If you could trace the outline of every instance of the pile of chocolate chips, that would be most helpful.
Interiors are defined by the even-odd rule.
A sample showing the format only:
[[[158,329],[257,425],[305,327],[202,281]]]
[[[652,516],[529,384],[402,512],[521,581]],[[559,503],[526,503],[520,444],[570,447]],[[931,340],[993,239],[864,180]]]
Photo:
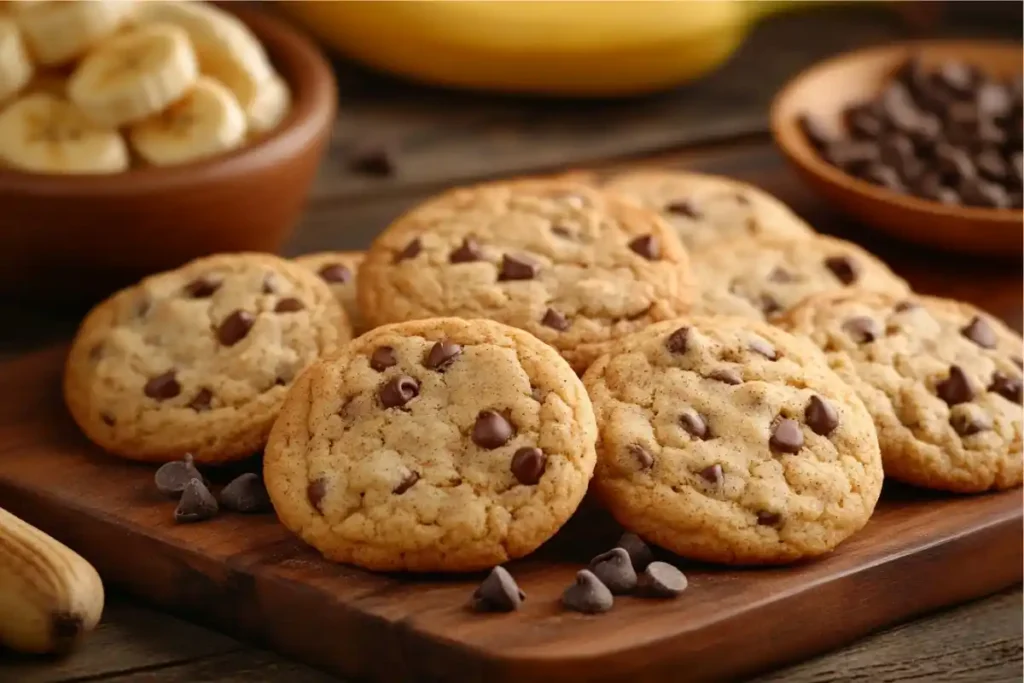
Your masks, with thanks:
[[[836,139],[814,118],[805,114],[800,121],[804,134],[827,162],[854,176],[891,190],[942,203],[1002,209],[1022,208],[1022,77],[1003,82],[990,79],[974,68],[961,62],[947,62],[928,70],[917,57],[900,67],[893,80],[876,99],[850,106],[842,113],[848,136]]]
[[[192,454],[185,454],[182,460],[165,463],[156,472],[154,478],[156,488],[161,494],[178,500],[178,505],[174,512],[174,521],[181,524],[200,522],[213,518],[222,509],[243,513],[262,513],[272,510],[269,496],[260,476],[254,473],[243,473],[222,488],[218,498],[212,494],[208,480],[196,469]]]

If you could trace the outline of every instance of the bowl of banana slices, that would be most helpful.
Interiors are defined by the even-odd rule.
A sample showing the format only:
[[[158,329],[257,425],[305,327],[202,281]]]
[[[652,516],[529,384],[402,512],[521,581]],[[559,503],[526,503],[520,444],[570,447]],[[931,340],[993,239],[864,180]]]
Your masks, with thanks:
[[[277,251],[296,225],[333,127],[337,96],[332,71],[314,44],[279,19],[252,7],[222,7],[197,0],[13,0],[0,3],[0,298],[93,298],[144,274],[175,266],[197,256],[220,251]]]

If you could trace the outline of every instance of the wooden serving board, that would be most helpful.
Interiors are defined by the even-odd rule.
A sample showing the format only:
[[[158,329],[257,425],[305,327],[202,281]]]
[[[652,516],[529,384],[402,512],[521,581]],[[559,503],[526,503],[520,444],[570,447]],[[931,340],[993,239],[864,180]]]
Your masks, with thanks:
[[[680,563],[690,578],[690,589],[674,602],[622,597],[605,616],[585,616],[561,611],[558,597],[584,562],[612,545],[619,531],[603,513],[587,504],[557,537],[530,558],[509,566],[529,597],[521,612],[478,616],[465,607],[479,577],[418,577],[373,574],[326,562],[286,532],[273,517],[224,514],[203,524],[176,526],[171,520],[175,503],[159,496],[152,483],[153,468],[112,459],[87,443],[66,414],[59,394],[64,346],[16,359],[0,366],[0,504],[71,545],[94,563],[107,581],[165,609],[206,622],[343,675],[362,680],[419,681],[693,681],[735,678],[832,648],[872,630],[939,607],[989,594],[1022,580],[1022,515],[1020,490],[976,497],[951,497],[889,486],[870,525],[827,559],[786,568],[734,570]]]

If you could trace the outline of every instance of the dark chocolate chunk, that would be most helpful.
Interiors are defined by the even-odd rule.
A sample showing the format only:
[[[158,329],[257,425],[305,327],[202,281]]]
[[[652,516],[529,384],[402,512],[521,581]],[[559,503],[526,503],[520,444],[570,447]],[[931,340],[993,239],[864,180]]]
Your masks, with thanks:
[[[904,188],[900,175],[895,169],[880,163],[874,163],[867,166],[861,174],[861,177],[871,183],[895,192],[902,192]]]
[[[208,389],[202,388],[193,398],[187,406],[197,412],[205,412],[211,408],[212,392]]]
[[[1002,396],[1008,400],[1018,404],[1022,404],[1022,387],[1024,387],[1024,383],[1020,377],[1011,377],[1003,373],[997,371],[992,374],[991,382],[987,390]]]
[[[687,589],[688,583],[686,576],[676,567],[665,562],[652,562],[638,579],[637,594],[644,597],[653,598],[675,598]]]
[[[872,318],[864,316],[858,316],[846,320],[841,327],[856,343],[861,344],[873,342],[882,335],[882,331],[878,323]]]
[[[537,274],[539,270],[539,265],[529,259],[522,257],[511,256],[506,254],[503,258],[498,279],[500,281],[529,280],[533,279]]]
[[[348,159],[348,169],[359,174],[381,177],[388,177],[394,175],[397,169],[397,164],[394,152],[387,145],[371,146],[355,150]]]
[[[769,444],[772,449],[779,452],[793,454],[799,452],[804,443],[804,438],[799,423],[794,420],[786,418],[783,418],[776,421],[769,440]]]
[[[245,338],[255,323],[255,316],[247,311],[241,310],[236,310],[223,320],[217,330],[217,338],[222,345],[230,347],[236,344]]]
[[[626,550],[630,558],[635,571],[640,572],[653,561],[653,553],[651,549],[639,536],[632,532],[624,532],[618,541],[616,547]]]
[[[179,523],[193,523],[207,520],[213,518],[217,513],[219,509],[217,501],[200,478],[187,480],[177,507],[174,512],[174,522]]]
[[[952,365],[947,378],[937,383],[936,394],[950,406],[971,401],[974,396],[974,391],[968,378],[963,369],[956,365]]]
[[[514,430],[512,424],[501,414],[493,410],[484,410],[479,413],[476,419],[471,436],[473,442],[480,447],[489,450],[503,446],[513,436]]]
[[[177,380],[175,371],[171,370],[148,380],[143,388],[145,396],[161,401],[170,399],[179,395],[181,391],[181,386]]]
[[[812,431],[823,436],[827,436],[835,430],[839,423],[838,415],[834,407],[827,401],[814,394],[809,400],[805,410],[805,420]]]
[[[318,272],[319,276],[326,282],[343,284],[349,282],[352,278],[352,271],[341,263],[324,265]]]
[[[186,295],[194,299],[207,298],[213,295],[221,285],[221,280],[208,276],[201,276],[186,285],[184,289]]]
[[[327,483],[325,479],[318,478],[311,481],[307,487],[307,498],[310,504],[317,512],[322,514],[322,502],[327,490]]]
[[[778,526],[782,520],[781,514],[775,512],[765,511],[759,511],[757,514],[757,524],[764,526]]]
[[[564,315],[552,308],[548,308],[545,313],[541,321],[541,323],[547,327],[560,331],[566,331],[571,325]]]
[[[472,605],[474,610],[480,612],[511,612],[517,610],[526,598],[525,594],[518,586],[511,574],[501,566],[493,568],[488,576],[474,592],[472,596]]]
[[[717,463],[701,470],[699,474],[704,480],[713,485],[720,485],[724,480],[724,472],[722,466]]]
[[[185,454],[184,460],[169,462],[162,465],[157,469],[154,478],[155,485],[159,492],[165,495],[175,497],[180,496],[188,482],[193,479],[204,480],[199,471],[195,468],[192,454]]]
[[[422,241],[418,238],[413,238],[395,257],[395,263],[414,258],[422,252]]]
[[[950,412],[949,423],[961,438],[992,429],[992,423],[990,418],[985,414],[963,410],[954,407]]]
[[[219,498],[221,506],[228,510],[244,513],[262,513],[272,510],[270,498],[261,477],[254,473],[243,473],[230,482],[221,490]]]
[[[700,219],[702,215],[690,200],[683,199],[672,201],[663,208],[666,213],[687,217],[693,219]]]
[[[636,238],[629,242],[629,248],[634,252],[648,260],[657,260],[660,256],[660,244],[658,238],[653,235],[645,235]]]
[[[426,368],[442,372],[448,369],[462,353],[462,346],[451,342],[447,340],[437,341],[431,348],[424,363]]]
[[[382,346],[376,348],[370,356],[369,364],[371,368],[381,373],[388,368],[395,366],[398,362],[397,356],[394,348],[390,346]]]
[[[483,259],[483,253],[478,244],[472,237],[467,237],[459,247],[451,252],[448,259],[452,263],[462,263],[479,261]]]
[[[987,181],[981,178],[977,177],[963,180],[956,188],[964,204],[970,206],[975,206],[987,208],[1008,208],[1010,204],[1010,198],[1004,189],[998,185]]]
[[[858,172],[880,158],[880,151],[876,143],[860,141],[839,140],[829,144],[823,152],[824,158],[832,164],[850,173]]]
[[[629,452],[633,456],[641,469],[650,469],[654,463],[654,457],[648,449],[641,445],[637,444],[632,444],[627,447]]]
[[[750,350],[761,355],[770,360],[777,360],[777,353],[774,347],[766,341],[758,337],[753,337],[748,345]]]
[[[616,547],[593,558],[590,563],[589,568],[593,573],[608,589],[613,594],[627,594],[634,590],[637,584],[637,574],[633,567],[629,553],[625,549]]]
[[[672,332],[667,338],[665,343],[666,347],[670,353],[679,354],[684,354],[687,349],[688,338],[690,331],[690,327],[681,327]]]
[[[702,440],[708,438],[708,430],[706,422],[697,412],[691,409],[686,409],[680,414],[679,423],[685,431],[695,438]]]
[[[595,614],[605,612],[611,609],[614,603],[614,599],[610,590],[590,571],[585,569],[578,572],[574,583],[565,590],[562,597],[562,601],[565,607],[571,610],[588,614]]]
[[[974,316],[966,327],[961,328],[961,334],[966,338],[983,348],[990,349],[995,348],[997,344],[997,338],[994,330],[981,316]]]
[[[400,375],[394,377],[383,385],[379,391],[379,396],[382,406],[387,409],[403,407],[419,394],[419,384],[417,380],[407,375]]]
[[[520,484],[531,486],[537,484],[543,475],[546,467],[547,458],[541,449],[534,447],[525,447],[517,450],[513,455],[510,467],[512,474]]]
[[[416,484],[420,479],[420,474],[415,471],[408,471],[401,481],[395,486],[392,492],[396,495],[402,495]]]
[[[302,301],[296,298],[289,297],[280,300],[276,305],[274,311],[278,313],[286,313],[295,312],[303,310],[305,306]]]
[[[857,281],[860,275],[861,269],[857,261],[848,256],[833,256],[825,259],[824,264],[828,270],[832,272],[839,281],[845,285],[850,285]]]
[[[743,379],[737,370],[730,368],[720,368],[710,372],[708,378],[730,385],[739,385],[743,383]]]

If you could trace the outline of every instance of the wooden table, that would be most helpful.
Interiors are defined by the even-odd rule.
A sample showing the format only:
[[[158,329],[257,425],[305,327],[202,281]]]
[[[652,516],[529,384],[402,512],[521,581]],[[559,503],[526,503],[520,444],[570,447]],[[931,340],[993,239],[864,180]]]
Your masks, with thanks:
[[[287,250],[291,255],[324,248],[364,248],[377,231],[400,212],[438,190],[462,182],[517,173],[542,172],[584,164],[658,163],[741,177],[771,190],[815,224],[864,244],[931,291],[971,300],[1021,328],[1021,272],[1019,254],[1006,263],[976,260],[896,243],[841,219],[809,193],[784,166],[766,134],[766,106],[777,87],[796,70],[831,52],[902,36],[905,27],[882,14],[855,9],[778,17],[758,29],[734,61],[715,77],[675,93],[628,102],[568,102],[479,97],[412,87],[341,65],[342,108],[333,146],[323,165],[304,221]],[[32,660],[0,653],[0,681],[15,683],[90,681],[156,683],[218,681],[316,682],[336,679],[190,623],[151,611],[113,592],[101,626],[81,650],[63,661]],[[840,650],[761,677],[758,681],[1020,681],[1022,662],[1021,592],[1020,587],[868,637]],[[0,356],[18,353],[67,336],[81,317],[81,310],[44,310],[11,302],[3,307],[6,331],[0,342]],[[972,11],[930,30],[942,34],[1000,35],[1019,39],[1020,19],[992,22],[983,11]],[[348,169],[348,161],[366,142],[396,147],[397,173],[389,177],[363,176]],[[943,274],[959,272],[958,286],[951,286]]]

